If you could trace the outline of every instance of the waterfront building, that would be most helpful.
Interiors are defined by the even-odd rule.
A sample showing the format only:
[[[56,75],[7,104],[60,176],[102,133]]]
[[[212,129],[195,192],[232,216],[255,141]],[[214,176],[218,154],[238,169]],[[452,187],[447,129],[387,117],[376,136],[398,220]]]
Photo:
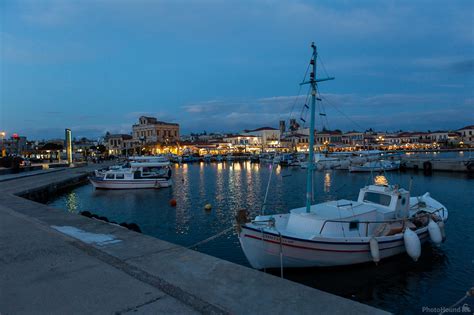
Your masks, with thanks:
[[[335,131],[329,130],[324,129],[320,131],[315,131],[315,143],[318,144],[322,145],[337,144],[342,144],[342,132],[339,130],[333,130]]]
[[[350,146],[362,146],[364,143],[364,134],[363,132],[359,132],[354,130],[355,131],[350,131],[343,134],[341,138],[342,142],[343,143]]]
[[[453,145],[460,145],[458,144],[462,141],[461,134],[457,132],[449,132],[448,135],[448,141],[447,139],[448,144]]]
[[[228,135],[223,138],[223,141],[229,144],[230,151],[245,152],[250,152],[261,151],[263,145],[262,138],[254,135],[244,134],[238,134],[236,135]]]
[[[437,142],[442,143],[447,142],[448,138],[448,131],[437,130],[439,131],[428,132],[428,135],[427,135],[432,142]]]
[[[28,153],[31,149],[31,142],[28,142],[26,137],[25,136],[21,136],[17,134],[13,134],[9,139],[2,139],[2,152],[3,150],[6,155],[22,155]]]
[[[104,140],[105,140],[105,144],[107,151],[109,155],[126,155],[126,150],[130,148],[127,145],[127,140],[132,140],[132,136],[127,134],[111,134],[107,133]]]
[[[133,131],[132,136],[135,141],[138,141],[142,144],[172,143],[179,141],[180,137],[180,128],[179,124],[175,123],[171,123],[160,121],[158,121],[155,117],[141,116],[138,123],[132,126]]]
[[[286,148],[292,151],[302,152],[306,152],[308,151],[309,141],[309,135],[307,134],[295,132],[290,132],[292,133],[285,133],[280,142],[281,142],[281,146]]]
[[[241,134],[244,136],[254,136],[258,138],[259,144],[261,144],[264,148],[271,147],[278,147],[280,143],[279,142],[281,134],[280,130],[270,127],[262,127],[256,129],[250,130],[246,130]]]
[[[474,146],[474,125],[468,125],[470,126],[466,126],[458,130],[459,134],[460,132],[462,144],[465,145]]]

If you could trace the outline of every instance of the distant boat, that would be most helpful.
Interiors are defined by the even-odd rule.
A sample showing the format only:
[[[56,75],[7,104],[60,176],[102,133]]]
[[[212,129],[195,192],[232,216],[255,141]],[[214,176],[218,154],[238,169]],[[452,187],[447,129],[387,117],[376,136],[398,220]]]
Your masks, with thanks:
[[[361,165],[353,165],[349,166],[349,171],[352,172],[372,172],[391,171],[398,170],[400,167],[400,161],[393,161],[379,160],[381,161],[377,161],[367,162]]]
[[[137,189],[170,187],[172,184],[171,176],[172,174],[169,160],[162,157],[132,157],[130,161],[121,166],[112,166],[109,170],[101,171],[96,171],[89,179],[93,186],[98,189]]]
[[[421,254],[421,245],[430,238],[434,244],[440,244],[444,239],[444,224],[448,218],[448,209],[431,197],[429,193],[416,197],[410,197],[410,192],[395,185],[369,185],[360,189],[357,201],[342,199],[312,205],[313,196],[314,146],[316,83],[334,78],[316,79],[316,46],[312,43],[313,54],[310,65],[312,69],[308,81],[301,84],[311,84],[311,115],[306,194],[306,205],[283,214],[265,215],[263,207],[262,213],[250,221],[246,210],[237,211],[238,237],[243,251],[251,266],[258,269],[271,268],[339,266],[358,264],[372,261],[377,262],[383,259],[405,252],[416,261]]]
[[[250,158],[250,162],[253,163],[260,163],[260,157],[258,155],[254,154],[255,155],[251,155]]]
[[[282,166],[288,166],[292,163],[293,159],[293,158],[292,154],[281,154],[280,156],[279,154],[279,159],[278,163]]]

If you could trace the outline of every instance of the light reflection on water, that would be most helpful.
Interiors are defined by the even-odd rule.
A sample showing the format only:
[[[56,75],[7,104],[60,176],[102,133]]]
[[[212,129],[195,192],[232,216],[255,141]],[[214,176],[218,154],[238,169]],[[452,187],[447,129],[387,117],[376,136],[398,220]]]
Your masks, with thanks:
[[[326,172],[324,178],[324,192],[326,193],[330,192],[331,184],[331,177],[330,172]]]
[[[74,192],[70,192],[70,193],[66,195],[66,208],[69,212],[74,213],[78,213],[78,205],[77,194]]]
[[[440,248],[424,247],[419,263],[413,263],[404,255],[383,261],[376,267],[370,264],[345,268],[286,270],[284,275],[289,279],[398,313],[406,311],[413,313],[420,312],[422,305],[447,306],[459,299],[471,285],[474,278],[473,263],[473,235],[471,225],[465,223],[474,221],[473,196],[474,180],[462,174],[436,173],[432,176],[425,176],[421,173],[407,172],[389,172],[386,176],[354,173],[333,170],[325,172],[314,172],[316,203],[341,198],[356,200],[360,188],[371,182],[397,184],[408,189],[411,176],[413,179],[413,195],[420,195],[428,191],[450,209],[450,219],[446,227],[448,239]],[[234,211],[242,208],[250,210],[252,217],[260,213],[271,167],[265,164],[235,163],[222,162],[209,164],[199,163],[173,167],[173,185],[170,189],[113,191],[95,190],[89,185],[82,186],[52,201],[52,205],[73,212],[88,210],[117,222],[136,222],[144,233],[175,243],[187,246],[216,234],[233,225]],[[278,166],[274,170],[266,213],[286,213],[289,209],[304,206],[306,172],[298,168],[282,168]],[[235,234],[229,233],[197,248],[202,252],[248,266]],[[212,212],[206,212],[203,206],[209,202],[212,206]],[[177,205],[174,209],[169,204],[169,199],[176,199]]]

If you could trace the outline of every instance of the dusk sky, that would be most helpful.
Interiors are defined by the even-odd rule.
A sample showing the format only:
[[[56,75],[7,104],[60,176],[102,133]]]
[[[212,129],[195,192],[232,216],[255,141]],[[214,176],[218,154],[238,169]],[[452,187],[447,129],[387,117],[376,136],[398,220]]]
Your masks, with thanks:
[[[154,1],[44,0],[20,1],[2,0],[0,6],[0,127],[10,135],[15,132],[36,139],[63,137],[64,128],[71,128],[75,136],[100,137],[107,131],[129,133],[141,114],[156,116],[160,120],[180,123],[182,134],[204,131],[234,131],[263,126],[278,126],[278,120],[288,120],[310,57],[310,43],[315,40],[327,73],[337,79],[319,84],[329,128],[346,130],[372,128],[379,130],[412,130],[457,129],[474,123],[474,1]],[[304,96],[294,106],[293,117],[298,119]]]

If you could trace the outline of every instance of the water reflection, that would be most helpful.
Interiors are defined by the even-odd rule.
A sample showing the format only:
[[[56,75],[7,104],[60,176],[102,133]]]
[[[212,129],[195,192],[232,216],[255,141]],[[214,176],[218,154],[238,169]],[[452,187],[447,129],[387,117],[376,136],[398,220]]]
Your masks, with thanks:
[[[78,202],[77,195],[75,192],[71,192],[66,195],[66,208],[69,212],[73,213],[77,213],[78,211]]]
[[[397,313],[416,313],[424,306],[434,305],[441,306],[451,305],[460,298],[471,285],[474,274],[471,257],[474,250],[471,226],[464,223],[474,221],[474,196],[470,193],[473,189],[474,180],[462,174],[440,173],[430,177],[424,176],[422,172],[407,172],[391,172],[389,180],[383,175],[375,176],[373,180],[376,184],[402,184],[405,189],[413,176],[413,196],[421,195],[428,191],[451,210],[450,220],[446,227],[447,239],[440,248],[424,247],[419,261],[415,264],[405,255],[382,261],[377,267],[372,264],[345,268],[285,270],[286,277],[313,287],[370,304]],[[53,206],[73,212],[87,210],[117,222],[136,222],[144,233],[171,242],[187,246],[212,236],[231,226],[235,209],[247,208],[253,216],[260,212],[272,165],[263,164],[233,163],[213,163],[202,166],[197,163],[174,168],[173,185],[170,189],[125,191],[94,191],[90,185],[82,186],[52,202]],[[286,168],[281,172],[277,166],[272,176],[267,209],[268,213],[286,213],[291,209],[303,206],[305,202],[306,171],[299,168]],[[327,172],[314,172],[315,193],[316,203],[323,202],[330,198],[355,200],[360,189],[373,179],[370,175],[334,170]],[[247,266],[247,262],[235,234],[229,233],[197,248],[201,252]],[[177,199],[177,205],[174,209],[169,204],[169,199]],[[212,204],[212,212],[203,211],[206,203]],[[430,288],[430,294],[425,294],[426,288]]]
[[[329,172],[326,172],[324,178],[324,192],[328,193],[329,191],[330,193],[331,181],[331,176]]]

